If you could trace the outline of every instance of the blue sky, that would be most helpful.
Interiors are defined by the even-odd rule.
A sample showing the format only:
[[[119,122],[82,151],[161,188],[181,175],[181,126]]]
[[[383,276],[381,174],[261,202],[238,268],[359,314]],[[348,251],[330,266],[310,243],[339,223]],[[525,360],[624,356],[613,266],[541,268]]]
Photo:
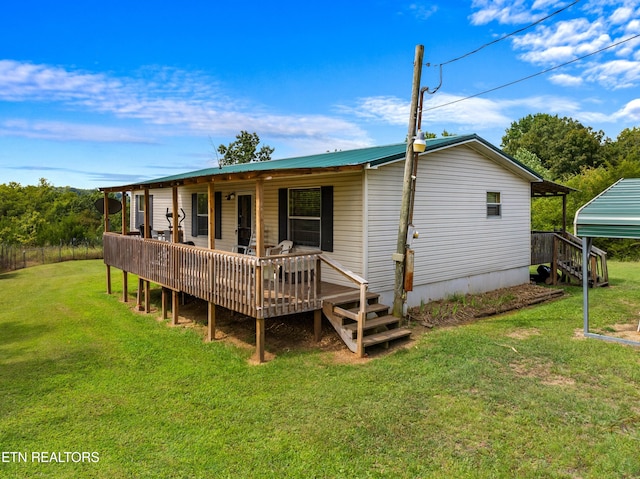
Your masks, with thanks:
[[[275,147],[274,158],[401,142],[407,134],[415,46],[425,45],[422,85],[434,88],[439,84],[439,66],[530,24],[574,2],[549,0],[447,0],[420,2],[398,0],[230,2],[195,0],[166,1],[122,0],[47,1],[23,0],[4,3],[0,17],[0,183],[36,184],[41,177],[58,186],[91,188],[124,184],[216,165],[215,146],[233,141],[240,130],[256,131],[264,144]],[[442,88],[426,98],[422,130],[463,134],[476,133],[497,145],[511,123],[529,114],[546,113],[572,117],[614,139],[622,129],[640,125],[640,38],[626,40],[640,34],[640,0],[583,0],[547,20],[443,67]],[[526,77],[623,41],[620,45],[561,68],[469,100],[444,105]]]

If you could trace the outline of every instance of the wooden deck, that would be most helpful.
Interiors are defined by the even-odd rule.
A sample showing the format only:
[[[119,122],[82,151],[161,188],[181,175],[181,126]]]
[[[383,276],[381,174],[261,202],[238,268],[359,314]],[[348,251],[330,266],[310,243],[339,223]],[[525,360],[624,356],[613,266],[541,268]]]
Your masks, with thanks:
[[[319,328],[324,299],[349,291],[354,292],[362,299],[357,321],[365,323],[367,281],[344,268],[321,252],[316,252],[259,257],[203,248],[187,245],[106,232],[103,237],[104,251],[104,261],[107,267],[107,291],[111,292],[111,266],[123,270],[123,299],[127,298],[127,274],[132,273],[139,277],[138,291],[144,289],[145,309],[148,309],[149,283],[155,283],[163,287],[163,311],[167,302],[164,292],[171,291],[173,321],[177,324],[178,294],[185,293],[209,302],[209,339],[215,338],[215,305],[256,318],[257,349],[260,362],[264,359],[264,319],[314,311],[317,332]],[[353,284],[351,288],[322,281],[322,267],[336,271]],[[361,338],[358,342],[357,353],[361,356],[365,354]]]

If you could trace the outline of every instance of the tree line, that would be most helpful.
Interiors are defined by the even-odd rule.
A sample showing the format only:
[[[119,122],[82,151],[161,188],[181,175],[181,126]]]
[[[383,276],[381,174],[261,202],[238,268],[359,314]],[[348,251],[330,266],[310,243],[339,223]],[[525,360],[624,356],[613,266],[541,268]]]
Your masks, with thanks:
[[[640,127],[627,128],[620,132],[615,140],[606,137],[604,133],[583,125],[574,119],[544,114],[536,114],[527,116],[511,124],[502,138],[501,148],[525,165],[540,174],[543,178],[576,189],[567,198],[567,220],[571,223],[578,209],[620,179],[640,177]],[[562,210],[558,200],[548,199],[535,199],[532,203],[532,229],[547,231],[558,229],[562,223]],[[595,245],[607,251],[610,257],[618,259],[640,259],[640,243],[636,240],[595,239]]]
[[[86,190],[67,187],[55,187],[44,179],[40,179],[39,184],[23,186],[15,182],[0,185],[0,244],[31,246],[94,244],[101,242],[103,227],[103,217],[94,204],[98,200],[103,198],[103,193],[93,190]],[[111,216],[112,228],[121,225],[121,213]]]

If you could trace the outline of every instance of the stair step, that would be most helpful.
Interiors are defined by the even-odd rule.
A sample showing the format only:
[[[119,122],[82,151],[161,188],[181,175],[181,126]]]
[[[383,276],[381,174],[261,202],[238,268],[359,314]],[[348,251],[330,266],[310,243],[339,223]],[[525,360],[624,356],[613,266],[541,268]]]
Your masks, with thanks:
[[[360,297],[360,293],[356,291],[352,293],[344,293],[329,297],[324,297],[323,300],[324,302],[329,303],[335,306],[342,306],[347,305],[351,303],[359,303]],[[366,295],[367,302],[371,304],[371,300],[375,300],[376,302],[380,295],[372,292],[367,292]]]
[[[368,304],[366,308],[366,312],[367,314],[372,313],[377,313],[375,314],[382,312],[388,313],[389,309],[389,306],[382,303],[374,303],[372,304]],[[359,310],[359,308],[353,308],[348,311],[357,313]]]
[[[366,320],[363,326],[363,332],[374,328],[385,326],[389,326],[395,324],[397,325],[400,321],[400,319],[392,315],[388,315],[386,316],[378,317]],[[355,339],[357,336],[357,326],[358,326],[357,322],[343,326],[343,330],[344,329],[351,333],[351,337]]]
[[[333,305],[333,311],[336,315],[356,321],[358,320],[359,307],[349,308],[351,309],[345,309],[339,306]],[[371,304],[367,304],[365,312],[366,314],[384,312],[388,313],[389,306],[379,303],[375,303]]]
[[[367,347],[386,342],[407,337],[411,335],[411,330],[404,328],[398,328],[370,335],[363,338],[363,346]]]

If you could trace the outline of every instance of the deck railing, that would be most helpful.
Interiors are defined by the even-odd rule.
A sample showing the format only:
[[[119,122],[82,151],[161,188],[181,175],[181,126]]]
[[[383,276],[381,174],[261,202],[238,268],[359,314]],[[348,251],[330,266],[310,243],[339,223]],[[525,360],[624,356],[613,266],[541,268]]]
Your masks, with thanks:
[[[257,318],[265,318],[316,310],[322,307],[319,295],[320,277],[320,261],[318,253],[258,257],[167,242],[105,232],[104,237],[104,263],[175,291],[180,291],[237,312]]]
[[[579,238],[567,232],[562,233],[550,232],[537,232],[532,232],[531,247],[531,265],[550,263],[553,272],[559,269],[564,273],[575,278],[581,278],[583,269],[582,244]],[[606,252],[593,246],[590,256],[590,263],[586,269],[590,275],[590,283],[596,286],[608,284],[608,272],[606,256]],[[556,276],[552,275],[552,280],[556,283]]]

